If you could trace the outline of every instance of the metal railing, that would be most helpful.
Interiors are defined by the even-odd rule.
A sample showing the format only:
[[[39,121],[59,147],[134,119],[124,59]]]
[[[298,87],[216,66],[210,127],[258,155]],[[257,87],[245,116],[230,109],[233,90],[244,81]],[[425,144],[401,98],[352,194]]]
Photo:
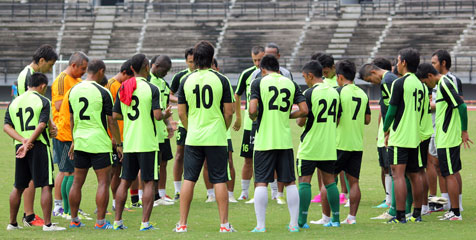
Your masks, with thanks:
[[[405,16],[414,15],[420,16],[429,15],[437,15],[448,14],[452,15],[469,14],[474,15],[476,11],[476,0],[458,0],[436,1],[404,1],[397,7],[397,1],[393,0],[394,1],[384,1],[362,2],[361,5],[361,15],[368,15],[383,14],[400,16],[399,15]]]
[[[13,20],[18,19],[24,21],[25,19],[29,20],[36,19],[63,19],[65,15],[69,18],[88,17],[94,17],[94,9],[91,4],[83,3],[63,3],[65,2],[60,3],[56,2],[52,3],[47,2],[43,3],[25,3],[14,2],[10,3],[0,3],[0,16],[10,17]]]

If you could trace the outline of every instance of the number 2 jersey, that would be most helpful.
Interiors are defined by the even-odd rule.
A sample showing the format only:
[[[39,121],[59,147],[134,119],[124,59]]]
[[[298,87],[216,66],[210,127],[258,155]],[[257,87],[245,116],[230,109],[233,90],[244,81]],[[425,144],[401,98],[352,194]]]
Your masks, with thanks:
[[[290,114],[293,104],[297,104],[306,101],[298,85],[292,80],[277,73],[271,73],[266,76],[253,81],[251,87],[251,95],[250,100],[258,99],[258,110],[257,127],[254,146],[254,150],[261,151],[280,149],[293,149],[292,137],[289,120]]]
[[[306,90],[304,94],[309,111],[304,130],[301,135],[299,148],[297,158],[302,160],[321,161],[331,161],[337,159],[336,142],[337,130],[336,132],[339,104],[339,93],[330,85],[326,83],[318,83]]]

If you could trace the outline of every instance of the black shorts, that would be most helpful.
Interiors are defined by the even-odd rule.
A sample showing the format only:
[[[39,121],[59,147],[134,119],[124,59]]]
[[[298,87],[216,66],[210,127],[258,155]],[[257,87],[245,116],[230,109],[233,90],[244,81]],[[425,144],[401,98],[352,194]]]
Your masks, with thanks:
[[[178,128],[176,140],[177,145],[184,146],[185,146],[185,142],[187,134],[187,132],[185,128],[179,126]]]
[[[246,158],[252,158],[253,156],[253,152],[254,144],[251,144],[251,130],[245,130],[244,129],[242,142],[240,156]]]
[[[168,161],[174,158],[173,157],[173,156],[170,143],[170,139],[165,139],[164,143],[159,143],[159,147],[161,156],[161,161]]]
[[[15,180],[14,187],[18,189],[24,189],[28,187],[31,180],[33,180],[34,186],[35,188],[40,187],[50,186],[54,186],[53,165],[53,161],[51,155],[49,151],[49,147],[39,141],[35,141],[32,149],[28,151],[24,158],[16,158],[15,167]],[[21,144],[15,146],[15,153],[21,145]]]
[[[87,169],[91,167],[95,170],[97,170],[105,168],[111,165],[112,165],[112,154],[110,153],[90,153],[82,151],[78,151],[76,149],[74,152],[74,158],[75,168],[83,169]]]
[[[257,151],[254,152],[254,164],[255,182],[260,183],[268,183],[274,181],[274,173],[276,169],[279,182],[288,183],[295,181],[295,176],[293,160],[294,161],[293,149],[285,149],[283,150],[279,150]]]
[[[227,139],[228,147],[227,146],[228,152],[234,152],[233,147],[232,140],[231,139]]]
[[[378,147],[378,153],[379,163],[380,167],[385,168],[389,168],[390,166],[389,158],[388,155],[388,151],[386,147]]]
[[[437,151],[440,170],[443,177],[445,177],[454,174],[458,172],[462,169],[462,165],[460,157],[460,146],[455,146],[457,147],[447,148],[438,148]]]
[[[431,138],[428,139],[420,143],[419,150],[419,158],[420,156],[419,163],[419,167],[422,168],[427,168],[428,156],[429,150],[429,146],[431,139]]]
[[[419,171],[420,170],[419,163],[419,153],[418,148],[406,148],[393,146],[389,146],[388,148],[388,152],[389,160],[391,165],[406,164],[406,171],[409,172],[414,173]]]
[[[119,160],[119,156],[118,158],[117,152],[115,148],[113,148],[112,157],[112,167],[114,167],[121,166],[121,162]]]
[[[209,176],[209,181],[214,184],[219,183],[223,183],[232,180],[229,173],[228,162],[228,152],[226,146],[192,146],[186,145],[184,152],[184,179],[195,182],[198,180],[205,158],[207,159],[208,170]]]
[[[317,168],[325,172],[330,174],[334,174],[335,164],[336,160],[321,161],[323,160],[305,160],[297,159],[296,163],[299,177],[306,176],[311,176]]]
[[[335,163],[335,169],[334,174],[338,174],[342,171],[358,179],[359,179],[361,167],[363,152],[364,151],[349,151],[337,150],[337,160]]]
[[[141,180],[144,181],[153,181],[151,180],[158,181],[159,179],[159,174],[158,170],[159,164],[158,151],[153,151],[151,152],[124,153],[122,165],[122,171],[121,178],[127,180],[132,181],[136,179],[138,174],[139,170],[141,171]]]

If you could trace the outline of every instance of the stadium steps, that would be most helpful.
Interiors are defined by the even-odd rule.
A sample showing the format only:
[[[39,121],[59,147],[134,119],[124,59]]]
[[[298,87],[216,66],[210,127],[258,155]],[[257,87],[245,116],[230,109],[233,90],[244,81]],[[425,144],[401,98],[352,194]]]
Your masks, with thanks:
[[[354,33],[358,25],[358,21],[360,17],[361,10],[359,5],[345,5],[342,10],[342,16],[338,21],[336,30],[327,48],[326,52],[333,55],[335,59],[336,58],[341,58],[346,52],[347,48]]]
[[[110,42],[110,37],[107,36],[111,36],[115,18],[115,7],[97,6],[97,12],[95,20],[94,25],[92,36],[90,42],[90,48],[88,54],[89,56],[94,58],[105,59],[106,57]]]

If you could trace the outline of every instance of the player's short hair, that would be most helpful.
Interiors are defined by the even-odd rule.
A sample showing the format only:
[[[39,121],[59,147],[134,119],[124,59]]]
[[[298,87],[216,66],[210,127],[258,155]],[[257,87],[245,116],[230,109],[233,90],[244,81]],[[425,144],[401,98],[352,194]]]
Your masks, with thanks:
[[[279,72],[279,62],[277,58],[275,56],[268,54],[269,55],[265,55],[261,60],[260,64],[260,68],[275,72]]]
[[[452,64],[451,60],[451,56],[450,56],[449,52],[443,49],[440,49],[436,51],[432,54],[432,57],[437,55],[440,66],[444,60],[446,63],[446,69],[448,70],[450,69]]]
[[[329,54],[324,54],[326,53],[322,54],[315,60],[318,60],[324,69],[325,68],[332,68],[334,65],[334,58]]]
[[[256,55],[260,53],[265,51],[265,50],[263,46],[254,46],[251,51],[252,53],[252,54]]]
[[[84,53],[80,51],[73,53],[70,58],[68,63],[71,67],[72,64],[75,64],[79,66],[83,63],[83,61],[89,62],[89,60],[88,56]]]
[[[106,69],[105,63],[102,60],[98,59],[93,59],[95,60],[91,60],[88,64],[88,68],[87,69],[88,73],[94,74],[98,73],[101,69]]]
[[[424,79],[428,78],[428,74],[438,75],[438,71],[434,68],[432,64],[428,63],[423,63],[419,65],[416,72],[416,76],[420,79]]]
[[[189,48],[185,50],[185,55],[184,53],[185,58],[186,60],[188,56],[191,55],[193,56],[194,48]]]
[[[161,55],[156,55],[151,58],[149,66],[152,67],[153,63],[154,65],[155,63],[157,60],[157,58]]]
[[[132,56],[131,61],[131,66],[136,73],[139,73],[142,69],[148,65],[147,59],[145,54],[139,53]]]
[[[217,69],[218,67],[218,62],[215,57],[214,59],[213,57],[213,64]]]
[[[121,66],[120,71],[121,73],[125,71],[127,75],[132,76],[134,75],[133,71],[131,69],[131,61],[129,58],[128,60],[124,62]]]
[[[104,74],[104,76],[100,83],[99,84],[104,87],[106,87],[107,83],[108,85],[108,80],[106,76]]]
[[[346,80],[353,81],[355,81],[354,80],[356,73],[356,68],[355,63],[347,59],[339,61],[338,61],[336,65],[336,74],[342,75],[344,76]]]
[[[270,42],[272,43],[268,43],[266,46],[266,48],[272,48],[277,49],[277,54],[279,54],[280,50],[278,45],[276,43]]]
[[[397,64],[395,64],[393,70],[393,74],[395,74],[397,76],[402,75],[398,72],[398,68]]]
[[[206,41],[201,41],[195,45],[193,52],[193,57],[195,66],[201,69],[204,68],[211,68],[212,63],[214,56],[214,48],[212,44],[210,42]]]
[[[38,72],[36,72],[32,74],[30,79],[28,82],[28,86],[31,87],[38,87],[42,85],[43,84],[48,84],[48,79],[46,75],[45,74]]]
[[[311,60],[318,60],[319,57],[325,53],[318,51],[317,51],[315,52],[311,55]]]
[[[389,71],[393,70],[392,69],[392,64],[388,59],[381,57],[376,57],[372,62],[373,64],[381,69]]]
[[[374,70],[380,70],[381,68],[372,63],[367,63],[363,65],[362,65],[359,70],[359,74],[358,78],[363,80],[371,75],[371,71]],[[391,71],[391,70],[392,69],[388,70]]]
[[[413,48],[403,48],[405,49],[401,49],[398,54],[400,56],[400,60],[403,62],[404,60],[407,64],[407,71],[413,73],[415,73],[417,69],[420,62],[420,56],[419,51]]]
[[[317,60],[313,60],[308,62],[302,67],[301,71],[305,73],[312,73],[315,77],[320,78],[322,77],[322,66]]]
[[[37,49],[32,57],[32,59],[34,62],[34,63],[38,64],[41,58],[44,58],[46,62],[47,61],[54,60],[56,61],[58,58],[58,56],[54,49],[51,45],[45,44],[43,45],[42,45]]]

